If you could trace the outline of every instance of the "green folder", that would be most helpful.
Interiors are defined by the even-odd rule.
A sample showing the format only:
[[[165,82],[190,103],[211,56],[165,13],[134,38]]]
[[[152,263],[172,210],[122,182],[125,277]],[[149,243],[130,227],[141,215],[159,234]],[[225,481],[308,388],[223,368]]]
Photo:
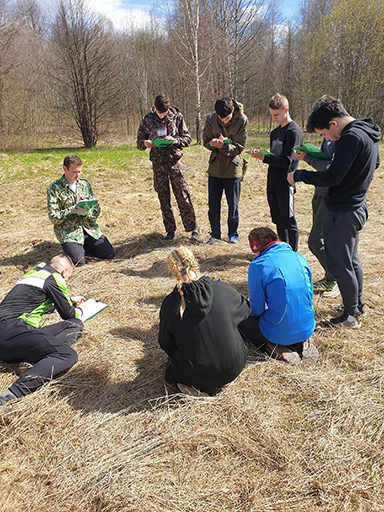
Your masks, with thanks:
[[[224,139],[223,142],[223,144],[230,144],[233,142],[229,139]],[[219,149],[213,146],[210,145],[212,144],[208,144],[208,145],[210,148],[210,149],[214,151],[214,150],[218,150]]]
[[[258,151],[263,154],[265,156],[275,156],[267,150],[261,149]]]
[[[165,139],[157,138],[151,141],[157,148],[162,148],[167,147],[175,142],[175,139]]]
[[[330,160],[330,158],[317,148],[309,142],[305,142],[302,146],[297,146],[293,148],[296,151],[301,151],[306,153],[314,157],[324,160]]]
[[[80,208],[86,207],[87,211],[88,211],[99,201],[96,199],[91,199],[89,200],[81,200],[77,203],[76,207],[77,206]]]

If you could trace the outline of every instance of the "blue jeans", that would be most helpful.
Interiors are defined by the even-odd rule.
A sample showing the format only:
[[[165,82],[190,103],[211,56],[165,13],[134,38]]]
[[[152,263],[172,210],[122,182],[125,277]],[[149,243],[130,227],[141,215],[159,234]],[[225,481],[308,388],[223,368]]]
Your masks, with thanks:
[[[228,236],[238,236],[239,214],[238,206],[240,197],[241,187],[241,178],[220,178],[209,176],[208,185],[208,190],[209,210],[208,214],[211,227],[211,236],[218,239],[221,239],[221,201],[223,192],[224,190],[228,206],[228,217],[227,221],[228,227]]]

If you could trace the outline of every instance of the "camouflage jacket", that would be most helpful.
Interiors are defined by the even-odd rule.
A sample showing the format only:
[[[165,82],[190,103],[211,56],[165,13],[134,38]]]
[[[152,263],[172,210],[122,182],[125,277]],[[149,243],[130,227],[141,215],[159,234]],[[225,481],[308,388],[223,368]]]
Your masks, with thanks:
[[[139,127],[137,137],[137,148],[140,150],[145,150],[144,140],[152,140],[170,135],[177,140],[173,144],[165,148],[159,148],[153,147],[150,151],[150,159],[153,163],[161,165],[174,165],[182,158],[182,147],[189,147],[191,143],[191,137],[183,117],[176,107],[170,107],[167,115],[161,120],[157,115],[154,106],[150,112],[145,115],[142,120]]]
[[[87,180],[81,178],[77,182],[77,189],[76,194],[70,187],[63,176],[51,184],[47,192],[47,197],[48,215],[54,226],[54,231],[56,236],[60,243],[75,242],[80,244],[84,244],[84,236],[83,229],[91,236],[98,240],[102,234],[95,220],[96,220],[100,213],[100,207],[97,202],[88,212],[86,216],[72,213],[73,209],[80,200],[89,199],[95,199],[91,186]]]
[[[243,159],[241,153],[244,149],[247,140],[246,129],[248,122],[247,118],[243,112],[243,105],[233,100],[234,106],[234,110],[232,118],[228,124],[224,125],[219,118],[216,112],[208,115],[203,132],[203,142],[205,147],[211,151],[209,162],[208,174],[214,177],[227,178],[235,178],[243,176]],[[217,148],[211,149],[208,143],[214,138],[218,138],[221,134],[232,141],[230,144],[225,144],[223,148],[219,150]]]

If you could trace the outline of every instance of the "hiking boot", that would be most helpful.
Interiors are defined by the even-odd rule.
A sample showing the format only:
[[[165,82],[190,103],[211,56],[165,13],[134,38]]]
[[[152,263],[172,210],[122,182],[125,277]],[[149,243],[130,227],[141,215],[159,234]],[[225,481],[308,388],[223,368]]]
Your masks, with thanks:
[[[191,234],[190,239],[191,242],[198,242],[199,240],[199,234],[197,230],[193,230]]]
[[[322,294],[323,297],[328,298],[334,298],[340,294],[339,288],[337,282],[338,281],[328,281],[328,284],[325,290]]]
[[[311,340],[311,337],[303,342],[302,353],[302,361],[308,364],[315,364],[317,361],[319,357],[319,353],[315,346],[313,344]]]
[[[336,327],[345,327],[349,328],[356,329],[361,327],[361,324],[357,314],[353,315],[347,314],[349,313],[344,312],[343,314],[338,317],[329,319],[329,323],[330,325]]]
[[[19,398],[11,392],[7,389],[7,390],[0,394],[0,406],[3,406],[9,402],[13,400],[17,400]]]
[[[221,239],[213,237],[212,235],[209,240],[206,243],[206,245],[214,245],[216,243],[221,242]]]
[[[18,399],[13,393],[7,390],[0,394],[0,425],[5,426],[10,424],[12,417],[13,407]]]
[[[301,364],[301,359],[299,353],[283,345],[278,345],[271,342],[267,342],[263,347],[261,347],[264,352],[271,357],[285,362],[291,364]]]
[[[165,237],[166,242],[167,241],[171,241],[174,240],[175,236],[175,232],[174,231],[170,231],[169,233],[168,231]]]
[[[231,235],[229,238],[228,243],[233,244],[238,244],[239,242],[238,236],[236,235]]]
[[[181,393],[189,396],[200,397],[207,397],[210,396],[206,393],[192,386],[190,386],[180,383],[175,384]]]

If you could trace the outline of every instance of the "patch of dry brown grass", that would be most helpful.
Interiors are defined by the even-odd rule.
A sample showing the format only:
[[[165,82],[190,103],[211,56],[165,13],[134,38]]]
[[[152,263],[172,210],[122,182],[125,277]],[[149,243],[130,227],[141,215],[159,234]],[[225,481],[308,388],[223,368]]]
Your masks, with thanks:
[[[166,356],[157,346],[158,314],[162,299],[175,285],[164,264],[169,248],[188,241],[178,216],[178,239],[170,245],[162,240],[163,227],[146,155],[142,155],[122,169],[98,169],[94,163],[92,184],[104,210],[99,224],[117,249],[114,262],[93,262],[86,268],[77,269],[69,287],[73,293],[83,293],[109,303],[109,308],[86,324],[85,334],[76,345],[80,362],[66,374],[15,405],[10,424],[0,427],[0,512],[38,511],[51,512],[185,511],[189,512],[302,511],[383,511],[383,380],[384,376],[382,216],[383,170],[378,170],[369,195],[370,218],[360,237],[360,254],[365,273],[365,299],[368,307],[360,331],[318,330],[312,337],[322,356],[316,366],[291,367],[263,357],[251,346],[248,365],[240,377],[215,397],[194,399],[172,394],[163,383]],[[59,250],[45,212],[45,190],[58,168],[45,162],[48,174],[44,179],[28,177],[30,210],[25,214],[19,206],[25,193],[23,173],[13,183],[3,183],[0,218],[0,299],[28,267],[47,259]],[[204,273],[231,283],[242,293],[247,294],[247,268],[252,258],[245,235],[254,225],[271,225],[265,194],[266,168],[252,161],[241,195],[241,240],[238,246],[223,244],[193,247]],[[206,153],[198,151],[185,152],[189,181],[203,239],[208,239]],[[300,233],[300,250],[309,260],[316,280],[322,277],[321,268],[305,246],[311,222],[311,188],[300,184],[295,200]],[[336,301],[315,295],[317,319],[328,318]],[[6,389],[17,377],[5,365],[0,372],[0,390]]]

